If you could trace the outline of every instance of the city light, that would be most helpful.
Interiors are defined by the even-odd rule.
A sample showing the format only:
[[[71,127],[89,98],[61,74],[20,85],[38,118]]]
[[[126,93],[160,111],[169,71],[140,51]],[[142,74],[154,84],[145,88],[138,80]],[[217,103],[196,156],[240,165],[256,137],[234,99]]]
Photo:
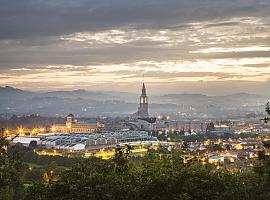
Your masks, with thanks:
[[[20,128],[17,130],[20,136],[21,135],[24,133],[24,129],[22,128]]]
[[[39,131],[41,132],[45,132],[45,128],[40,128]]]
[[[38,130],[36,129],[34,129],[30,132],[34,135],[38,133]]]
[[[8,129],[6,129],[4,133],[5,135],[9,135],[9,133],[10,133]]]
[[[238,145],[235,145],[235,149],[238,150],[242,150],[243,148],[244,147],[240,144],[236,144]]]

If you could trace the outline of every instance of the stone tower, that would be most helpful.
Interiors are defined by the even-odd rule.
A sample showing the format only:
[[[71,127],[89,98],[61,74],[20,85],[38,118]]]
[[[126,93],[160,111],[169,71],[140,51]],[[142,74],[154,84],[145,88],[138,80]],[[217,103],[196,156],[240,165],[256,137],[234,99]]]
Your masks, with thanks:
[[[141,118],[147,117],[149,116],[148,109],[148,97],[146,93],[146,88],[144,83],[143,81],[142,93],[140,97],[140,102],[137,114],[138,114],[138,117],[143,117]]]
[[[66,122],[66,126],[70,131],[72,128],[72,126],[75,122],[74,115],[73,114],[69,114],[67,117]]]

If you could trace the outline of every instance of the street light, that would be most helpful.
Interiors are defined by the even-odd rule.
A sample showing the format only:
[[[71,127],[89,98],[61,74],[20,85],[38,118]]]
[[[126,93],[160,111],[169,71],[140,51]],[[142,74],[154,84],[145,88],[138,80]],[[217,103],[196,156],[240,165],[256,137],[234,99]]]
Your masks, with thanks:
[[[37,134],[38,130],[37,129],[33,129],[32,132],[32,134]]]
[[[40,128],[39,131],[41,132],[45,132],[45,128]]]
[[[19,128],[18,131],[18,132],[20,135],[24,133],[24,129],[23,128]]]
[[[4,132],[5,135],[8,135],[9,134],[9,130],[7,128]]]
[[[55,132],[56,130],[55,126],[54,128],[53,126],[51,129],[52,132]]]

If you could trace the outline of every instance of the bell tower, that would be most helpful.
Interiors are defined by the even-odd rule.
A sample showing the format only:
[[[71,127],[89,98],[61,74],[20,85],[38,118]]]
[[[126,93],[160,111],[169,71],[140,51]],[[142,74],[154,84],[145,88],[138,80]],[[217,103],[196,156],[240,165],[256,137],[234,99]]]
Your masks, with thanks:
[[[147,117],[149,116],[148,109],[148,97],[146,93],[146,89],[145,84],[143,81],[142,92],[140,98],[140,102],[138,110],[138,117]]]

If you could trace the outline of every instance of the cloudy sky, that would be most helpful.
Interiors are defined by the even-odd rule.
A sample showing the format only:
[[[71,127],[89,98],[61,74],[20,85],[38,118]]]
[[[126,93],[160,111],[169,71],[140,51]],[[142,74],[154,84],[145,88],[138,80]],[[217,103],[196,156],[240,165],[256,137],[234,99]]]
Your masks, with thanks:
[[[112,90],[136,92],[141,85],[143,72],[149,93],[202,93],[215,95],[239,92],[264,93],[270,94],[270,0],[75,0],[0,0],[0,86],[8,85],[30,90],[54,90],[63,89]]]

